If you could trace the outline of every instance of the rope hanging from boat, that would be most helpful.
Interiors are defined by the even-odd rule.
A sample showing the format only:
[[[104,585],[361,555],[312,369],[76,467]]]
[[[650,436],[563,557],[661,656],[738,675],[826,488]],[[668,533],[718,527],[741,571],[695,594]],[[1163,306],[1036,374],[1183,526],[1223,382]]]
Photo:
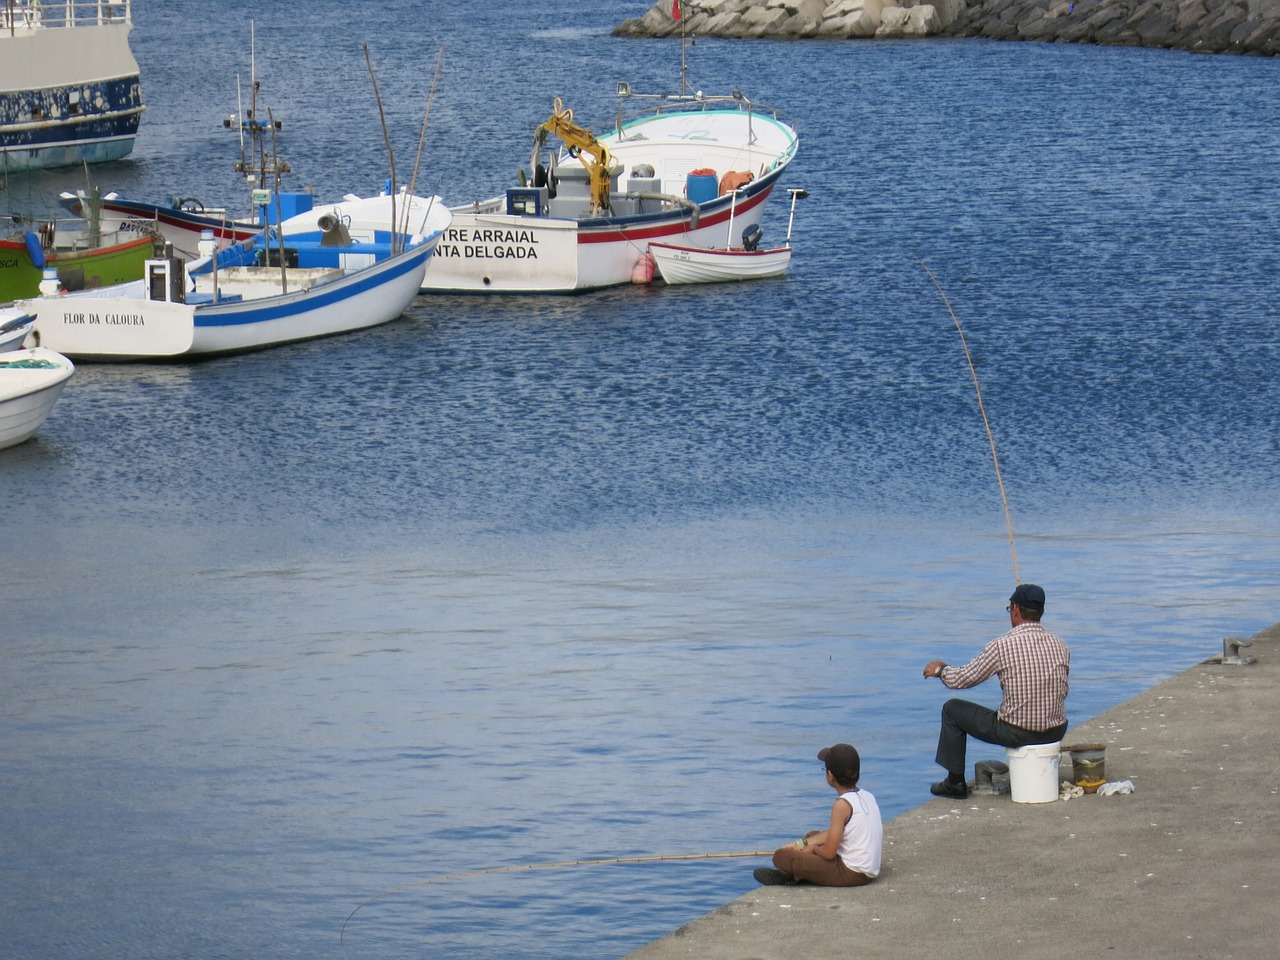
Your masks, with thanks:
[[[988,438],[1007,527],[1015,578],[1015,585],[1021,583],[1019,574],[1016,550],[1009,506],[1003,481],[993,433],[989,421],[983,400],[978,375],[960,322],[945,292],[933,273],[924,261],[917,255],[913,254],[939,293],[956,327],[968,364],[976,391],[979,408]]]
[[[347,916],[340,931],[340,944],[348,924],[361,909],[393,895],[417,888],[472,877],[537,870],[617,864],[707,860],[773,856],[774,850],[740,852],[667,855],[655,855],[564,861],[533,864],[524,864],[478,870],[425,879],[384,891],[360,904]]]

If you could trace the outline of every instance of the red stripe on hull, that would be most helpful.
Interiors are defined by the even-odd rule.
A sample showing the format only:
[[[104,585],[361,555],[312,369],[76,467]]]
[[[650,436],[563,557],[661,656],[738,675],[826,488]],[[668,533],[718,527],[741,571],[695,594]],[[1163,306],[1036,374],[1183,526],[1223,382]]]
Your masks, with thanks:
[[[578,244],[618,242],[655,239],[666,236],[680,236],[690,231],[690,218],[685,218],[676,223],[667,222],[656,226],[602,230],[579,230]],[[771,185],[736,206],[732,215],[736,217],[753,209],[767,199],[773,189]],[[728,221],[731,215],[730,209],[726,209],[720,212],[698,218],[698,229],[714,226]]]

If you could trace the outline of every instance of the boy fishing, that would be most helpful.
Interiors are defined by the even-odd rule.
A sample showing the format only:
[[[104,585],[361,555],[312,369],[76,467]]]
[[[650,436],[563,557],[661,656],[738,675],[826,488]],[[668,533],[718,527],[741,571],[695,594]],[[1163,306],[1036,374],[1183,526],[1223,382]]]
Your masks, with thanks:
[[[857,786],[860,773],[860,758],[855,748],[848,743],[839,743],[819,751],[818,757],[824,764],[827,784],[839,794],[832,807],[829,826],[826,830],[809,832],[804,839],[778,849],[773,856],[774,869],[766,867],[757,868],[753,875],[757,882],[767,885],[789,884],[803,882],[824,886],[860,886],[872,882],[880,872],[883,836],[881,816],[875,796]]]

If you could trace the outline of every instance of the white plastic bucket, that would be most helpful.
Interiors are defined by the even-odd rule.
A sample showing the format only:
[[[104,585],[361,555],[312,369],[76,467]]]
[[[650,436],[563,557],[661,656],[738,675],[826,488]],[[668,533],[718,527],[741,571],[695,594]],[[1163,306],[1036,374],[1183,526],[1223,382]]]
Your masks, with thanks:
[[[1009,768],[1011,796],[1015,803],[1042,803],[1057,800],[1059,796],[1059,776],[1060,742],[1056,743],[1029,745],[1019,748],[1007,748],[1007,760]]]

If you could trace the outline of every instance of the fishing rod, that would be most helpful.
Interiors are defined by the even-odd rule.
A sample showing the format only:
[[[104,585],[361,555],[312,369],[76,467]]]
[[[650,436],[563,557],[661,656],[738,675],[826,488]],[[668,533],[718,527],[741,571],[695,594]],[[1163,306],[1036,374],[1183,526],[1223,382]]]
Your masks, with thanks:
[[[978,375],[969,350],[962,326],[942,286],[925,262],[917,255],[913,254],[939,293],[956,327],[971,373],[977,396],[979,408],[988,438],[1005,517],[1011,551],[1016,584],[1020,583],[1016,550],[1009,506],[1003,481],[994,438],[983,400]]]
[[[384,891],[360,904],[347,916],[340,931],[340,944],[347,926],[355,915],[364,907],[396,894],[420,887],[479,876],[548,869],[620,864],[725,859],[773,856],[774,850],[741,852],[664,855],[652,855],[512,865],[478,870],[425,879]]]

